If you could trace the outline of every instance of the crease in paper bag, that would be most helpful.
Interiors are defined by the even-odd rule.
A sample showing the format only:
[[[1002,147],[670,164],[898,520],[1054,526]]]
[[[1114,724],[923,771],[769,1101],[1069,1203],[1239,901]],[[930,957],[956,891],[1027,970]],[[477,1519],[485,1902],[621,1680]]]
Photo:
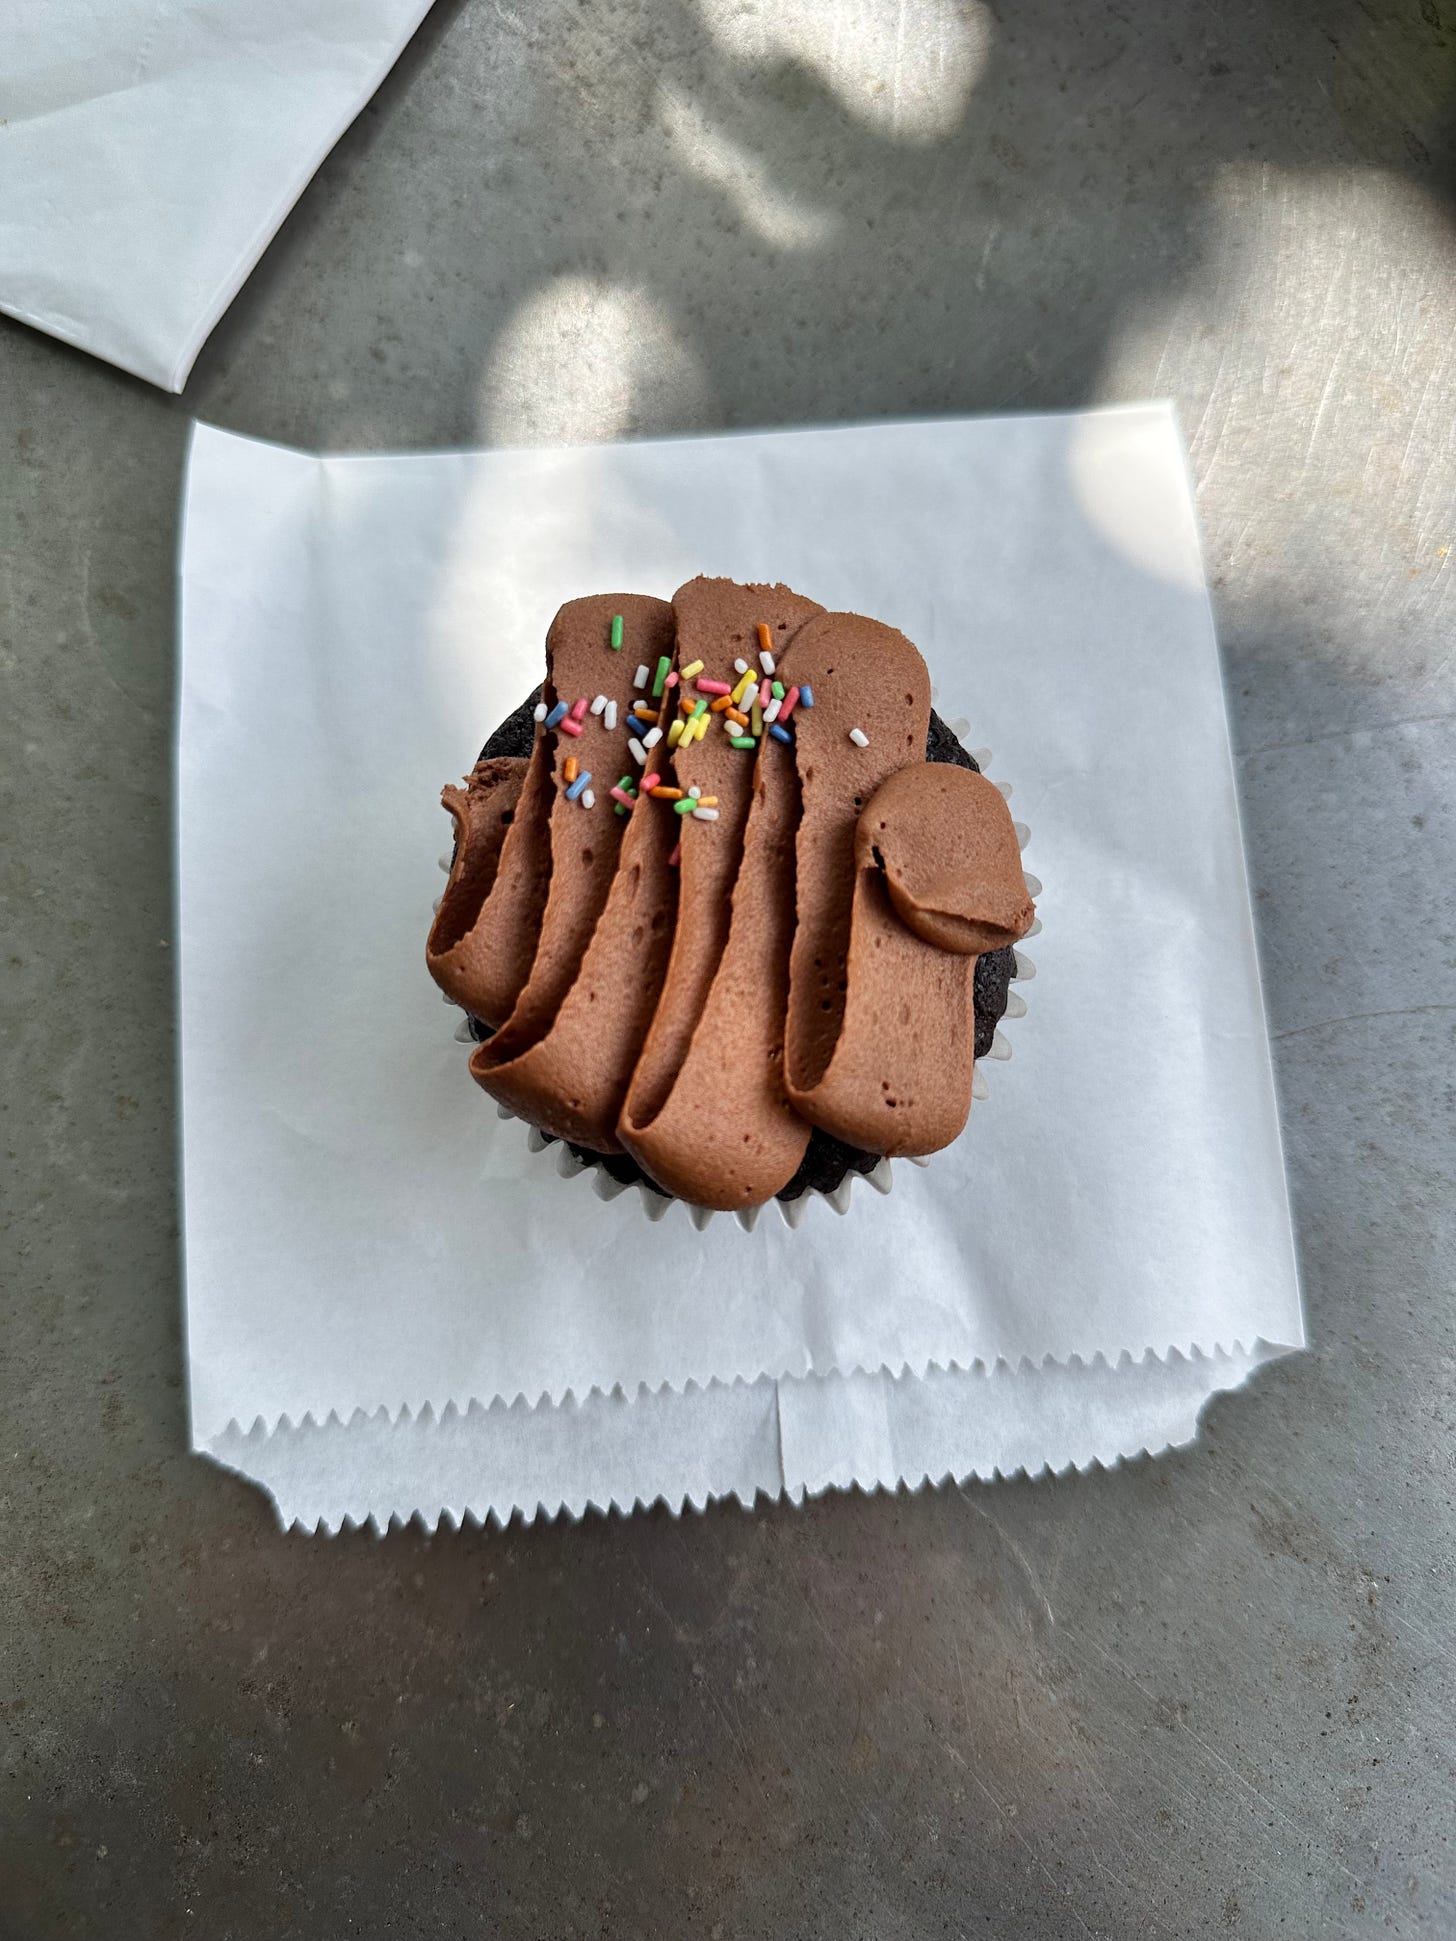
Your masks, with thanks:
[[[663,1505],[673,1516],[730,1499],[749,1509],[760,1499],[798,1501],[833,1490],[915,1491],[950,1483],[1078,1473],[1164,1452],[1195,1440],[1202,1411],[1215,1396],[1237,1389],[1277,1350],[1260,1343],[1249,1355],[1136,1360],[1128,1356],[1049,1371],[1024,1367],[930,1377],[824,1378],[706,1385],[529,1407],[522,1402],[387,1417],[383,1411],[265,1433],[229,1431],[203,1453],[269,1494],[282,1526],[327,1534],[358,1527],[500,1525]]]

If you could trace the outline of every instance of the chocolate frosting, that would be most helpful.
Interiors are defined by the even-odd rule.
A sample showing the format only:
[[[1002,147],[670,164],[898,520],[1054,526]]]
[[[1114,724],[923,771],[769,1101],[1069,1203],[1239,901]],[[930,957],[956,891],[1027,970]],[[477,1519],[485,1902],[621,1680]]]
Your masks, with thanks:
[[[618,1127],[620,1142],[666,1190],[698,1204],[727,1210],[763,1202],[787,1185],[802,1160],[812,1130],[790,1107],[782,1083],[782,1042],[793,909],[792,852],[795,796],[791,750],[765,735],[755,756],[733,748],[723,733],[711,733],[677,755],[676,782],[715,797],[720,819],[707,823],[683,817],[680,908],[667,979]],[[757,625],[766,624],[779,652],[802,622],[823,609],[783,587],[697,578],[674,594],[679,661],[737,679],[734,660],[758,661]]]
[[[1007,946],[1026,934],[1034,917],[1012,819],[999,790],[982,775],[954,767],[914,764],[887,778],[861,814],[856,829],[855,854],[858,868],[880,870],[897,917],[919,938],[945,951],[972,957]]]
[[[595,986],[588,982],[575,1005],[567,1004],[617,876],[626,820],[611,814],[610,788],[617,782],[628,736],[624,721],[634,697],[634,669],[673,654],[672,606],[647,596],[620,594],[588,597],[562,606],[548,634],[546,700],[573,703],[603,695],[618,706],[616,733],[608,733],[602,715],[583,714],[581,735],[569,736],[558,727],[543,733],[536,747],[550,750],[548,800],[530,802],[525,813],[546,817],[550,867],[548,891],[529,974],[506,1020],[470,1058],[471,1075],[499,1102],[562,1136],[609,1138],[617,1101],[603,1102],[603,1063],[625,1063],[630,1074],[633,1048],[621,1042],[638,1014],[630,993],[621,991],[631,960],[607,966],[598,952],[598,969],[611,983],[614,1002],[599,1031],[579,1014],[592,1003]],[[566,798],[565,763],[572,758],[592,774],[596,807],[588,812]],[[525,1057],[552,1036],[559,1020],[565,1027],[557,1043],[535,1060]],[[608,647],[614,619],[621,616],[623,640],[617,651]],[[587,1063],[578,1065],[580,1087],[569,1069],[584,1037]],[[666,915],[654,935],[666,931]]]
[[[885,1153],[930,1153],[958,1135],[967,1117],[977,1032],[1004,1009],[1011,943],[1033,920],[1010,818],[1001,797],[931,714],[925,664],[904,636],[862,616],[828,614],[789,589],[698,578],[665,603],[631,595],[601,596],[563,606],[548,636],[547,704],[606,694],[622,717],[614,736],[588,714],[579,736],[535,730],[528,762],[510,756],[534,730],[528,718],[502,724],[465,789],[444,792],[457,826],[456,856],[429,942],[429,967],[444,989],[495,1030],[475,1049],[470,1070],[487,1091],[534,1124],[597,1155],[621,1178],[640,1166],[655,1185],[700,1205],[737,1209],[801,1189],[815,1152],[838,1176]],[[717,819],[673,814],[669,803],[638,799],[629,817],[611,814],[610,786],[637,766],[625,754],[636,667],[704,662],[699,679],[736,681],[735,655],[757,668],[759,624],[768,625],[782,685],[813,688],[785,742],[765,734],[754,751],[733,749],[719,719],[671,758],[664,739],[646,763],[664,784],[716,798]],[[565,762],[593,771],[594,810],[566,798]],[[692,677],[664,697],[664,730],[681,695],[699,699]],[[622,615],[622,648],[609,649],[613,616]]]

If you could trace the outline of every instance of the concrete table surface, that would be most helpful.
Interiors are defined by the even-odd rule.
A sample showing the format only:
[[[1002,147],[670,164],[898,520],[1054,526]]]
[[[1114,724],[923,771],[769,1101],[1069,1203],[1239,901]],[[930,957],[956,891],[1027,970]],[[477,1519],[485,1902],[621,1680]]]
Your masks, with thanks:
[[[0,1443],[0,1936],[69,1936],[1346,1936],[1456,1933],[1456,1748],[1452,1570],[1456,1468],[1456,869],[1454,0],[1309,0],[1224,6],[808,0],[755,10],[721,0],[445,0],[329,161],[212,340],[180,401],[15,326],[0,325],[0,815],[4,1431]],[[1192,446],[1226,665],[1313,1347],[1212,1408],[1196,1448],[1115,1472],[787,1508],[327,1542],[280,1534],[262,1497],[188,1454],[181,1374],[170,808],[177,502],[189,416],[313,448],[421,447],[1080,404],[1175,396]]]

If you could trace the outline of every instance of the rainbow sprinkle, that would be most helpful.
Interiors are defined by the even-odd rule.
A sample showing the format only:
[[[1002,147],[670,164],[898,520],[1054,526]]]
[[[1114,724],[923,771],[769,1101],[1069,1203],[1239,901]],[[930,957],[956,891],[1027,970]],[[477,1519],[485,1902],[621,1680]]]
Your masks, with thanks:
[[[731,692],[735,705],[741,705],[745,696],[752,689],[756,686],[756,677],[751,670],[745,669],[741,678]]]
[[[685,797],[673,803],[673,812],[678,815],[690,814],[696,810],[697,802],[693,797]]]
[[[576,801],[584,795],[592,780],[592,774],[588,771],[584,771],[571,781],[571,785],[566,792],[566,799]]]
[[[696,684],[699,693],[704,695],[731,696],[732,689],[729,683],[711,679],[699,679]]]
[[[570,716],[574,721],[581,722],[587,713],[589,703],[586,697],[582,697],[574,702],[570,710]]]
[[[737,749],[752,749],[756,747],[756,742],[752,736],[735,736],[730,738],[730,745]]]
[[[677,801],[683,797],[683,790],[673,787],[659,784],[646,790],[656,798],[666,800]],[[646,778],[644,778],[644,789],[646,789]]]
[[[741,675],[749,671],[749,665],[747,661],[741,657],[736,657],[734,663],[735,671]]]
[[[608,732],[614,732],[617,726],[617,702],[613,699],[609,699],[604,712],[603,724]]]
[[[796,686],[790,688],[784,698],[778,717],[780,723],[786,723],[801,698],[801,690]]]
[[[557,724],[560,732],[578,738],[582,732],[582,726],[580,721],[568,715]]]
[[[660,697],[663,693],[665,681],[671,667],[670,657],[664,655],[658,659],[656,670],[652,680],[651,693],[654,698]]]
[[[599,694],[593,700],[590,711],[593,716],[600,716],[606,708],[608,698],[603,694]]]
[[[613,651],[620,650],[623,644],[623,617],[620,613],[612,617],[610,632],[610,645]]]
[[[670,749],[674,749],[679,746],[686,723],[682,720],[675,720],[669,728],[667,736],[667,744]]]
[[[546,719],[548,711],[544,701],[537,704],[533,711],[534,720],[538,723],[543,723]]]
[[[680,671],[681,679],[685,681],[693,678],[701,672],[705,663],[700,658],[683,667]]]
[[[634,688],[640,689],[646,686],[648,680],[649,670],[646,664],[639,664],[633,682]]]
[[[694,819],[710,821],[719,819],[719,810],[715,807],[709,807],[694,805],[692,813]]]
[[[814,699],[812,687],[805,683],[799,690],[800,704],[807,709],[812,709],[814,705]]]
[[[782,700],[785,695],[785,688],[781,681],[775,679],[771,685],[771,691],[772,695],[775,699]]]
[[[862,729],[855,727],[848,730],[849,738],[853,744],[860,748],[868,747],[869,739]]]
[[[567,716],[568,708],[566,702],[558,702],[544,718],[544,724],[548,729],[556,727]]]
[[[787,745],[792,745],[793,739],[792,734],[777,723],[773,723],[768,729],[768,733],[776,739]]]
[[[772,646],[772,630],[767,622],[759,622],[756,629],[761,655],[769,653]]]
[[[575,756],[567,757],[564,767],[564,779],[569,784],[575,781],[578,770],[578,764]]]
[[[580,805],[589,811],[595,807],[596,798],[594,792],[588,787],[580,797]]]

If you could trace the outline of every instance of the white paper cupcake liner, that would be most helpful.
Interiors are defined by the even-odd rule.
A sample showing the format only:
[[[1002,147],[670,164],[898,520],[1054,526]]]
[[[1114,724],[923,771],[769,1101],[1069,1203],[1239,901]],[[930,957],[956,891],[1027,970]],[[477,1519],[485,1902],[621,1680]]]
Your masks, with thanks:
[[[696,1230],[703,1231],[717,1216],[751,1233],[764,1213],[775,1212],[788,1229],[799,1229],[811,1202],[818,1201],[840,1216],[848,1212],[857,1183],[883,1197],[894,1189],[893,1162],[885,1156],[867,1173],[850,1172],[829,1192],[811,1187],[792,1200],[775,1199],[729,1213],[699,1206],[658,1192],[641,1181],[623,1182],[613,1177],[602,1162],[583,1159],[561,1140],[546,1134],[497,1102],[497,1117],[522,1125],[530,1152],[551,1155],[555,1172],[561,1180],[586,1179],[597,1198],[608,1203],[627,1193],[637,1193],[646,1219],[656,1224],[680,1207]],[[988,1051],[974,1062],[972,1100],[984,1102],[990,1095],[983,1067],[990,1061],[1005,1062],[1012,1057],[1012,1046],[1001,1026],[1026,1015],[1028,1006],[1015,986],[1035,978],[1035,965],[1019,945],[1014,948],[1014,968],[1005,1011],[997,1025]],[[969,751],[988,780],[991,752],[985,748]],[[1019,845],[1024,853],[1031,839],[1028,825],[1012,819]],[[476,1043],[468,1021],[462,1018],[455,1031],[457,1042]],[[945,724],[959,740],[968,732],[969,723],[959,719]],[[1038,898],[1043,888],[1039,879],[1027,872],[1028,893]],[[901,1161],[922,1168],[930,1166],[935,1154]],[[454,860],[451,850],[439,856],[440,868],[448,874]],[[1027,937],[1039,935],[1042,925],[1039,915],[1034,921]],[[1009,801],[1011,785],[995,781],[995,785]],[[445,996],[444,1003],[456,1009],[454,1000]]]

